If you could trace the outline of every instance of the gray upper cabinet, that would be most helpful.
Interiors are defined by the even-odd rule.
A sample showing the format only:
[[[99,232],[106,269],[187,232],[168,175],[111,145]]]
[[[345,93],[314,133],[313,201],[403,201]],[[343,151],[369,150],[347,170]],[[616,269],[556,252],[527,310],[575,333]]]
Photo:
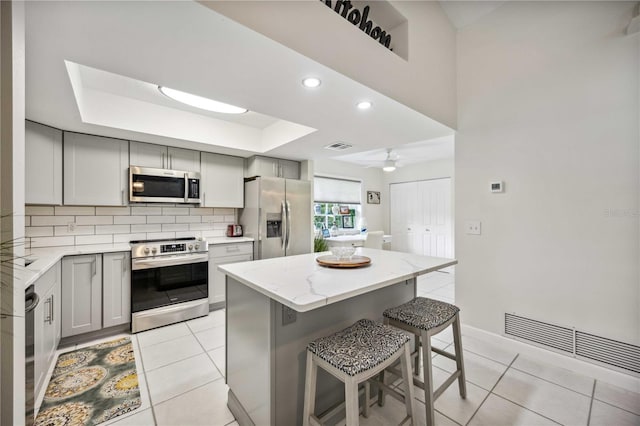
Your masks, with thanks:
[[[103,309],[103,327],[109,327],[117,325],[129,323],[131,320],[131,313],[130,306],[131,300],[130,287],[131,261],[130,252],[121,252],[117,253],[103,253],[103,293],[102,297]]]
[[[246,160],[246,165],[245,176],[248,177],[258,176],[267,177],[278,177],[292,179],[300,179],[300,163],[296,161],[259,156],[255,156]]]
[[[244,204],[244,158],[202,152],[201,157],[202,163],[201,176],[203,207],[217,207],[242,208]]]
[[[25,121],[25,166],[26,172],[25,203],[32,204],[62,205],[62,131],[54,128],[30,121]]]
[[[71,256],[62,258],[62,316],[61,331],[62,337],[66,337],[102,329],[102,254],[91,255]]]
[[[129,149],[129,142],[125,140],[115,139],[69,132],[64,132],[64,205],[73,205],[121,206],[127,204],[128,184]]]
[[[169,164],[166,168],[174,170],[190,171],[201,172],[201,155],[200,151],[170,147],[169,146],[167,156]]]
[[[135,166],[200,172],[200,152],[192,150],[164,146],[146,143],[131,141],[130,146],[130,159],[131,165]]]
[[[169,168],[164,166],[167,153],[167,147],[153,144],[130,141],[130,165],[134,166],[156,168]]]

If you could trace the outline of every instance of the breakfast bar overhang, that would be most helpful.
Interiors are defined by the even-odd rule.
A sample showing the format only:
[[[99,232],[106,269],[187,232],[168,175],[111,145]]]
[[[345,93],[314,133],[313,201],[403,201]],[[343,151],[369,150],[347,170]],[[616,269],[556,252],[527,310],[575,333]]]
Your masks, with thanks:
[[[406,302],[416,296],[416,277],[454,265],[457,260],[422,256],[413,254],[364,248],[359,248],[356,254],[369,257],[371,264],[361,268],[337,269],[320,266],[315,258],[329,253],[314,253],[218,266],[226,276],[226,379],[229,387],[228,406],[240,425],[287,425],[302,424],[306,349],[307,342],[342,329],[363,318],[381,321],[384,309]],[[339,383],[327,374],[319,374],[316,408],[318,412],[326,411],[343,397]]]

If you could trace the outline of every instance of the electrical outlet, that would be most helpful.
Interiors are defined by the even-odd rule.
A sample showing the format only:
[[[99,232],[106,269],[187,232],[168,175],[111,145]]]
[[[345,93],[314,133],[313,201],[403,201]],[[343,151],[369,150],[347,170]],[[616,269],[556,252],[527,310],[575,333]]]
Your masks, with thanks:
[[[74,232],[76,228],[76,224],[73,222],[68,222],[67,227],[67,231],[70,232]]]
[[[284,326],[293,323],[297,320],[297,312],[294,310],[288,307],[283,305],[282,308],[282,325]]]
[[[481,222],[479,221],[467,221],[465,224],[465,233],[469,235],[481,235]]]

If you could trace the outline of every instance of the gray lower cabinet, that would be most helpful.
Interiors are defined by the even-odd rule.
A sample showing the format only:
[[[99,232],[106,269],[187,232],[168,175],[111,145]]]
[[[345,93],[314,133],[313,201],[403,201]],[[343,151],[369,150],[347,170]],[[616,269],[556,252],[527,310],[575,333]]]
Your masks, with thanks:
[[[253,243],[249,242],[240,243],[218,244],[209,247],[209,284],[208,288],[209,294],[209,304],[214,309],[223,307],[226,299],[225,286],[225,274],[218,270],[217,266],[225,264],[241,262],[253,260]]]
[[[60,261],[35,282],[35,290],[41,300],[34,311],[34,370],[35,374],[34,395],[38,396],[46,384],[47,374],[50,367],[55,360],[55,353],[61,337],[61,278]]]
[[[103,253],[103,260],[102,304],[103,312],[103,327],[109,327],[117,325],[129,323],[131,320],[131,312],[130,308],[131,300],[130,288],[131,266],[131,257],[130,252],[120,252],[118,253]]]
[[[62,258],[62,337],[66,337],[102,329],[102,254],[71,256]]]

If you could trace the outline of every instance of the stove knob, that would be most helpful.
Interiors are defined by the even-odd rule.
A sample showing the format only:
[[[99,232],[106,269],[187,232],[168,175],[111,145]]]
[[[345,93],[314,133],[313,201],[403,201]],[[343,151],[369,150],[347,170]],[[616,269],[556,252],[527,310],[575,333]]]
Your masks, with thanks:
[[[189,244],[188,248],[189,250],[193,250],[193,245]]]
[[[197,251],[200,247],[200,244],[198,243],[195,244],[195,248]]]
[[[145,247],[144,249],[144,253],[148,255],[150,251],[149,247]]]
[[[156,255],[155,254],[157,251],[157,249],[158,248],[154,247],[152,249],[152,254]]]

